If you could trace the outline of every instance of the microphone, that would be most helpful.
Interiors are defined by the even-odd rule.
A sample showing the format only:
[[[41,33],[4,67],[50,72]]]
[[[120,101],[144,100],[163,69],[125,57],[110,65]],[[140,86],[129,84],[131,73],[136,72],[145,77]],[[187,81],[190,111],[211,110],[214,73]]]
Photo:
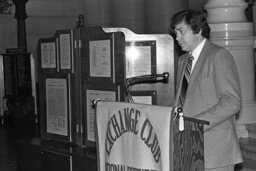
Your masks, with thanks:
[[[144,83],[159,82],[167,82],[167,81],[169,77],[169,73],[167,72],[165,72],[161,74],[145,75],[134,77],[129,78],[125,81],[127,81],[128,85],[132,85],[140,83]]]

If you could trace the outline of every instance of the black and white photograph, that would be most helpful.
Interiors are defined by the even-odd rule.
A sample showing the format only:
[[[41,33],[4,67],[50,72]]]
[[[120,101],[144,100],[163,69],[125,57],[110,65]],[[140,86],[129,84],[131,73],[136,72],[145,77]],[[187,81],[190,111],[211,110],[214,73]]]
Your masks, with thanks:
[[[255,0],[0,0],[0,171],[256,171],[256,16],[256,7]]]

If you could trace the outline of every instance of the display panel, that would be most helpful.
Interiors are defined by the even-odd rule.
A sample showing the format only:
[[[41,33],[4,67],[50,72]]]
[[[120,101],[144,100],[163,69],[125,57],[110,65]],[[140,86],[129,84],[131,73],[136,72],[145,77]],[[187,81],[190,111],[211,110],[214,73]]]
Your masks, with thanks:
[[[125,39],[123,33],[105,33],[101,27],[84,27],[64,30],[57,30],[52,38],[48,38],[40,39],[39,44],[39,49],[44,51],[39,53],[39,57],[43,56],[43,63],[40,57],[38,63],[38,73],[40,101],[40,130],[42,138],[68,142],[78,145],[84,145],[90,142],[95,146],[95,142],[94,127],[92,123],[94,119],[95,109],[91,108],[91,99],[95,98],[99,96],[106,100],[125,100],[124,88],[125,80]],[[51,56],[56,56],[56,60],[49,60]],[[55,62],[56,67],[53,66]]]

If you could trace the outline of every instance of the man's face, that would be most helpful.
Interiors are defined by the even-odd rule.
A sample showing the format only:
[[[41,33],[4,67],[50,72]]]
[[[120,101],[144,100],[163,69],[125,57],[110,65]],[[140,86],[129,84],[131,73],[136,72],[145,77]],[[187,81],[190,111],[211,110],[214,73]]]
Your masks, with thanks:
[[[199,38],[199,33],[197,34],[193,33],[193,32],[190,26],[186,24],[185,23],[183,20],[182,22],[176,25],[175,27],[176,39],[178,42],[178,43],[183,51],[193,51],[197,46],[200,42],[201,40]]]

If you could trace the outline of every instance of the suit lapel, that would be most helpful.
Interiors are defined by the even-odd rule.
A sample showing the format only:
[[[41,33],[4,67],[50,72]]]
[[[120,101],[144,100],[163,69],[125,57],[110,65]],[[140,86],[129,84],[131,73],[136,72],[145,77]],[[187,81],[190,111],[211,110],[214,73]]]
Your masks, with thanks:
[[[187,60],[189,56],[188,57],[188,53],[184,54],[184,59],[181,60],[180,63],[178,70],[177,77],[179,80],[177,80],[177,89],[176,89],[177,91],[175,100],[174,105],[174,106],[178,106],[180,93],[181,92],[182,82],[183,76],[185,71],[185,67],[187,63],[188,60]]]
[[[205,43],[205,44],[200,54],[198,59],[190,76],[189,84],[188,87],[187,91],[187,95],[188,97],[191,92],[192,89],[193,91],[193,86],[200,73],[202,72],[202,68],[204,64],[206,59],[208,58],[210,50],[211,50],[211,45],[209,41],[207,40]]]

